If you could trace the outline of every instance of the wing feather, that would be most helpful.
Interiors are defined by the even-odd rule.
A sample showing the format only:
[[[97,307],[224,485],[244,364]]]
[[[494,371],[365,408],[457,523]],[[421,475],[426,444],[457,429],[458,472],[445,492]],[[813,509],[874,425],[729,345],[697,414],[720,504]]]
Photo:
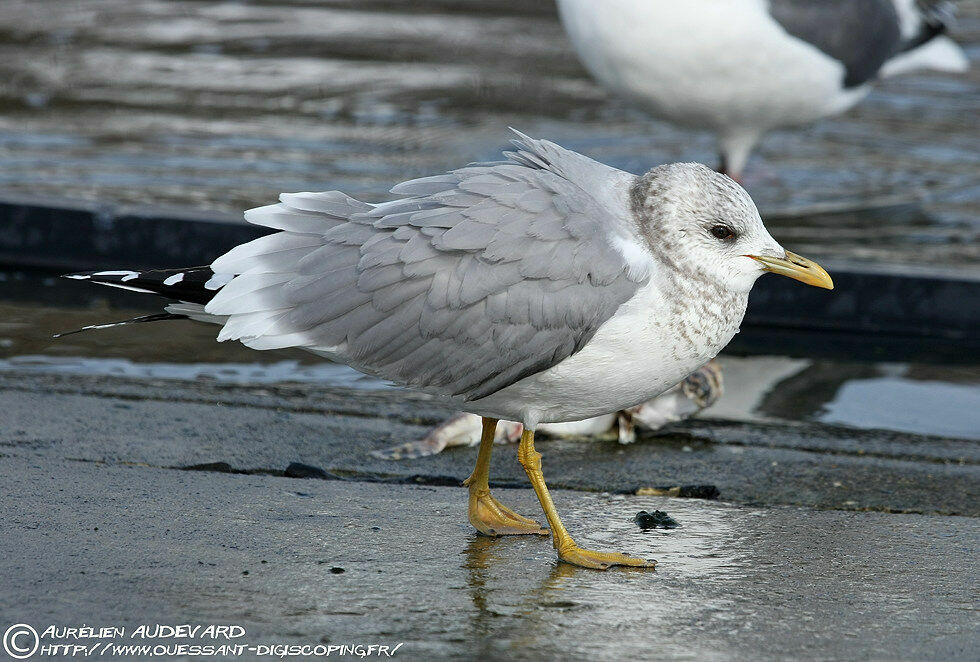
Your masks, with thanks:
[[[403,182],[391,190],[403,198],[372,206],[336,192],[284,194],[280,203],[247,212],[247,220],[283,231],[234,249],[214,262],[225,273],[239,274],[206,305],[206,314],[228,316],[219,339],[238,339],[258,349],[295,346],[340,359],[368,373],[439,394],[476,400],[554,365],[580,349],[621,304],[631,298],[648,274],[634,275],[611,239],[632,232],[624,194],[617,198],[604,184],[633,177],[551,144],[518,134],[517,151],[508,153],[506,162],[473,165],[442,175]]]

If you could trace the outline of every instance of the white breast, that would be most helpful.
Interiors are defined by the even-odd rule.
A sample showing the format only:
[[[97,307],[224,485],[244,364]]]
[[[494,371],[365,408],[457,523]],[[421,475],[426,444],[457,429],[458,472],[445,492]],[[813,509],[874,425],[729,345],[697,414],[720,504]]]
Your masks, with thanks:
[[[608,0],[558,0],[564,26],[583,63],[602,84],[640,104],[654,114],[677,123],[716,130],[724,135],[752,129],[757,132],[780,126],[804,123],[842,111],[857,102],[866,90],[842,90],[843,66],[816,48],[786,33],[768,14],[763,0]]]
[[[664,284],[655,278],[643,288],[600,328],[592,339],[581,351],[542,373],[530,376],[484,399],[462,405],[467,411],[493,417],[521,421],[532,430],[537,424],[579,420],[631,407],[657,396],[677,383],[717,354],[734,336],[744,313],[747,296],[734,303],[734,309],[713,310],[703,297],[674,295],[668,300],[663,296]]]

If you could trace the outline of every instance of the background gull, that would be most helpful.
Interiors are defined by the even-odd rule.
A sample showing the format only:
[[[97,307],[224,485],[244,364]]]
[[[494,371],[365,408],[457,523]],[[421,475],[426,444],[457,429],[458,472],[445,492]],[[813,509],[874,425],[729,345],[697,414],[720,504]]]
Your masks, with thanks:
[[[681,421],[696,415],[716,402],[723,392],[723,379],[720,365],[715,361],[711,361],[678,384],[652,399],[628,409],[579,421],[541,424],[534,432],[552,437],[583,437],[606,438],[612,433],[622,445],[635,442],[637,428],[655,431],[669,424]],[[437,454],[447,448],[478,445],[482,432],[481,416],[464,412],[451,417],[429,432],[423,439],[407,442],[393,447],[371,451],[371,456],[391,460],[412,459]],[[515,421],[500,420],[495,431],[494,442],[498,444],[515,443],[520,440],[524,425]]]
[[[722,171],[739,178],[753,147],[769,129],[806,124],[848,110],[865,96],[876,79],[925,68],[947,71],[965,71],[969,62],[960,47],[944,35],[953,3],[924,0],[695,0],[680,3],[667,0],[557,0],[564,27],[583,64],[600,83],[661,118],[686,126],[711,130],[718,134]]]
[[[542,475],[540,454],[534,450],[534,431],[540,423],[571,421],[629,408],[659,395],[715,356],[738,331],[754,281],[767,270],[828,289],[832,280],[820,266],[782,248],[766,230],[749,195],[729,178],[698,164],[665,164],[636,177],[550,143],[520,135],[506,161],[473,165],[442,175],[405,182],[391,189],[400,198],[373,206],[338,192],[283,194],[280,203],[247,211],[245,219],[280,231],[234,248],[207,267],[147,273],[112,271],[73,276],[133,290],[175,295],[182,302],[168,307],[169,315],[221,324],[218,340],[238,340],[255,349],[299,347],[346,363],[364,372],[438,396],[485,418],[477,465],[469,479],[469,519],[479,531],[492,535],[548,533],[539,524],[512,511],[491,496],[488,484],[489,461],[497,419],[518,420],[524,427],[518,454],[545,512],[560,559],[600,570],[614,565],[653,566],[651,561],[579,548],[561,523]]]

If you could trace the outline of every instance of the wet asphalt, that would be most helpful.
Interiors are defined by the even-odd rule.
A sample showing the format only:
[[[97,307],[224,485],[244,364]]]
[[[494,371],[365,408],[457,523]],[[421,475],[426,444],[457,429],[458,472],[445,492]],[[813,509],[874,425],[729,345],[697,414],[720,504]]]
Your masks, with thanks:
[[[547,539],[492,539],[477,536],[465,520],[466,491],[457,486],[475,460],[475,448],[451,449],[438,456],[399,463],[370,458],[368,451],[421,433],[448,412],[425,398],[396,391],[352,391],[340,388],[250,386],[101,377],[4,373],[0,378],[0,482],[5,486],[0,508],[5,534],[0,541],[0,621],[14,623],[135,627],[147,623],[218,623],[242,625],[250,645],[403,644],[396,655],[404,659],[926,659],[969,660],[980,642],[976,633],[977,519],[978,484],[975,443],[937,437],[788,425],[779,430],[702,420],[624,448],[613,442],[551,441],[540,443],[546,473],[556,490],[557,505],[580,544],[659,559],[657,570],[593,572],[558,563]],[[503,499],[529,516],[539,512],[510,447],[496,448],[492,473]],[[714,484],[721,497],[710,500],[620,495],[641,486]],[[666,512],[682,525],[676,529],[642,531],[632,519],[641,510]],[[324,470],[328,479],[286,477],[292,462]]]

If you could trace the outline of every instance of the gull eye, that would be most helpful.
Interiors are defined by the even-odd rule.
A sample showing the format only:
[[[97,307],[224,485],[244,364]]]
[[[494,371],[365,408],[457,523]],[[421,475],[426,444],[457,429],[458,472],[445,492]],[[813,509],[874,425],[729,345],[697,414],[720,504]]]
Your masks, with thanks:
[[[710,229],[710,233],[717,239],[724,241],[730,241],[735,239],[735,233],[733,229],[726,225],[715,225]]]

